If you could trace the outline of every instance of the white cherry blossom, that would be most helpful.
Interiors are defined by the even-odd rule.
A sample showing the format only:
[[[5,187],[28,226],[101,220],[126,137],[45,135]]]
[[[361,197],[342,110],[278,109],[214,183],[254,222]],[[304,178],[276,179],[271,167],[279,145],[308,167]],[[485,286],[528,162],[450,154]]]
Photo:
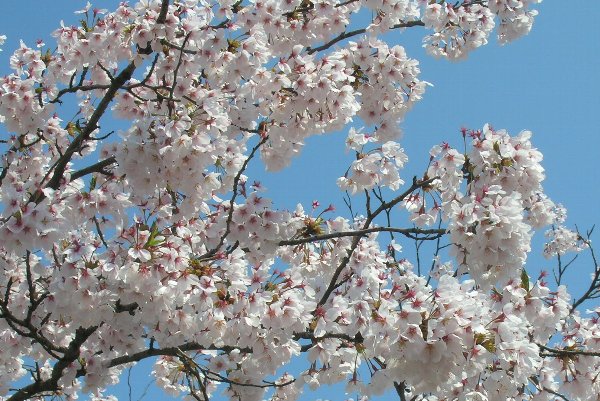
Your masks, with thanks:
[[[426,173],[411,180],[403,171],[409,159],[402,146],[400,123],[429,85],[420,78],[419,63],[400,45],[390,45],[382,39],[387,31],[425,27],[424,45],[431,55],[460,60],[487,43],[494,29],[503,44],[530,31],[540,0],[440,1],[400,0],[331,1],[281,0],[143,0],[119,4],[113,12],[88,5],[78,12],[79,25],[60,24],[49,47],[22,42],[7,61],[13,72],[0,80],[0,118],[7,133],[1,139],[0,192],[0,400],[52,398],[116,400],[106,389],[123,379],[126,368],[151,358],[156,385],[169,396],[201,400],[222,396],[235,400],[296,400],[306,391],[339,382],[362,400],[390,391],[415,400],[550,400],[556,397],[591,400],[599,394],[600,350],[599,309],[590,303],[600,292],[600,272],[595,265],[587,291],[581,297],[571,296],[561,281],[567,267],[561,258],[568,253],[588,250],[595,261],[590,235],[567,229],[566,211],[544,193],[542,158],[527,130],[514,136],[486,125],[480,130],[463,130],[464,150],[445,142],[431,148]],[[292,166],[309,138],[348,129],[345,145],[355,158],[336,182],[345,194],[349,215],[322,200],[288,210],[275,203],[247,167],[260,158],[270,172]],[[530,277],[525,269],[534,231],[546,230],[545,255],[559,257],[554,277]],[[409,241],[437,243],[431,271],[421,271],[423,263],[401,252]],[[108,131],[110,118],[120,120],[117,132]],[[450,253],[444,253],[441,238],[450,243]]]

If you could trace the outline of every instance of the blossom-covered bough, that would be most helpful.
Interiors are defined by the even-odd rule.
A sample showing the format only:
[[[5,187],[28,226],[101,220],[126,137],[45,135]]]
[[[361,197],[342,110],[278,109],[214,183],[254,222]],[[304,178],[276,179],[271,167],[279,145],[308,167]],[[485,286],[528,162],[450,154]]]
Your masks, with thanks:
[[[224,395],[233,400],[294,400],[304,391],[329,383],[346,382],[348,393],[370,396],[392,390],[402,400],[596,400],[600,391],[600,309],[585,311],[600,294],[600,271],[589,237],[564,228],[565,210],[543,194],[541,155],[531,144],[529,131],[514,136],[490,126],[463,132],[464,152],[445,144],[432,148],[426,173],[404,183],[399,174],[408,157],[397,142],[399,121],[424,92],[426,83],[418,79],[418,64],[399,46],[391,47],[377,37],[391,30],[425,29],[425,46],[432,55],[458,60],[486,42],[493,29],[502,43],[527,33],[537,12],[529,7],[540,0],[466,0],[454,2],[411,0],[238,0],[142,0],[135,4],[121,3],[114,12],[85,8],[80,26],[62,26],[54,32],[57,44],[46,51],[22,45],[9,59],[14,72],[1,80],[0,111],[4,124],[0,184],[0,399],[14,401],[52,396],[73,399],[86,392],[95,400],[112,398],[104,390],[118,381],[125,369],[142,360],[153,359],[156,384],[170,394],[204,401]],[[307,137],[344,129],[353,119],[365,127],[350,128],[346,143],[357,157],[337,184],[348,193],[349,215],[336,217],[333,207],[274,209],[260,184],[245,175],[247,167],[258,155],[270,171],[291,165]],[[533,229],[548,229],[547,255],[560,258],[553,284],[530,278],[524,269]],[[561,282],[568,264],[560,256],[587,247],[595,266],[587,292],[570,298]],[[435,259],[430,271],[401,257],[401,239],[433,244]],[[127,121],[123,130],[108,130],[115,118]],[[365,8],[374,16],[363,26],[357,26]],[[292,360],[295,373],[285,371]]]

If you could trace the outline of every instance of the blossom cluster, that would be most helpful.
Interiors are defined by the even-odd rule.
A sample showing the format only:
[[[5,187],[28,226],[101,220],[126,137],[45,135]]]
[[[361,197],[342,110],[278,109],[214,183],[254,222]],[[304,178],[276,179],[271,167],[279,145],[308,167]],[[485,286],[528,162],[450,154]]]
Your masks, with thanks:
[[[407,161],[408,159],[399,143],[391,141],[385,142],[380,148],[363,153],[364,147],[367,143],[376,141],[375,135],[362,134],[351,128],[348,136],[347,143],[348,148],[357,152],[357,160],[353,162],[345,176],[338,179],[338,185],[341,189],[354,194],[360,191],[371,189],[376,186],[384,187],[388,187],[392,190],[397,190],[405,183],[400,177],[399,172]]]
[[[541,183],[544,178],[544,170],[541,166],[542,154],[530,144],[531,132],[525,130],[513,138],[505,130],[495,130],[487,124],[481,131],[462,132],[464,136],[469,135],[472,139],[472,150],[464,155],[447,144],[434,147],[431,152],[432,161],[427,173],[428,177],[436,177],[431,188],[439,192],[440,204],[426,209],[425,196],[405,202],[408,209],[414,213],[413,221],[432,224],[440,212],[442,218],[449,221],[448,230],[452,239],[453,251],[464,270],[481,283],[493,284],[497,281],[518,277],[529,252],[533,230],[554,223],[563,224],[565,214],[543,192]],[[557,238],[548,244],[546,253],[551,254],[551,249],[560,248],[553,253],[583,250],[574,244],[578,235],[561,225],[553,230]]]
[[[472,1],[465,1],[461,3],[441,2],[429,1],[424,9],[422,20],[426,27],[433,29],[434,33],[426,37],[425,46],[428,52],[434,56],[455,59],[465,58],[472,50],[488,43],[489,36],[496,26],[496,17],[498,17],[497,35],[499,43],[505,44],[527,34],[531,29],[534,17],[538,14],[536,10],[530,9],[531,5],[541,2],[541,0],[491,0],[486,2]]]
[[[56,395],[72,401],[85,391],[93,400],[114,399],[105,389],[118,382],[127,366],[153,357],[155,383],[171,395],[204,400],[221,393],[233,400],[296,400],[305,389],[343,381],[348,392],[371,396],[397,387],[424,399],[550,400],[558,390],[580,400],[598,393],[598,309],[584,315],[573,309],[563,286],[551,290],[543,278],[531,282],[524,268],[533,230],[554,224],[546,253],[560,255],[590,244],[563,227],[565,212],[542,192],[541,153],[532,146],[528,131],[515,137],[487,126],[471,133],[472,147],[464,154],[446,144],[433,148],[428,173],[405,190],[401,171],[408,159],[398,140],[401,120],[426,91],[417,62],[400,46],[391,46],[377,37],[389,30],[422,26],[434,31],[424,42],[431,53],[455,59],[484,44],[497,19],[501,41],[509,41],[529,31],[537,1],[511,0],[444,2],[409,0],[380,1],[234,0],[142,0],[133,4],[122,2],[114,12],[87,7],[79,12],[80,25],[61,25],[53,34],[57,46],[20,46],[9,59],[13,73],[0,80],[0,117],[9,134],[2,138],[0,190],[0,400]],[[350,130],[346,144],[358,156],[337,184],[351,195],[384,187],[396,197],[387,203],[379,190],[381,205],[349,218],[333,214],[334,209],[276,208],[261,185],[248,177],[247,167],[259,153],[268,171],[288,167],[309,137],[336,132],[358,120],[366,127]],[[447,236],[452,244],[452,261],[437,255],[437,268],[428,278],[404,258],[396,241],[387,244],[381,231],[397,232],[418,241]],[[395,204],[403,204],[416,228],[390,227],[389,217]],[[366,27],[352,30],[363,6],[376,12]],[[283,371],[289,362],[305,363],[295,377]],[[441,217],[444,228],[427,231]],[[388,212],[387,227],[377,217]],[[28,375],[34,383],[21,385]]]

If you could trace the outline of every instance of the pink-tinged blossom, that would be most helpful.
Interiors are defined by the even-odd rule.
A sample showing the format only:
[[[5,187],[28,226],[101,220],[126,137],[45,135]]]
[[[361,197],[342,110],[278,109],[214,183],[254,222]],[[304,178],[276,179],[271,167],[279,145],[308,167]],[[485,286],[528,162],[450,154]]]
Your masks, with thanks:
[[[430,149],[426,172],[405,185],[403,171],[408,159],[401,142],[401,121],[426,92],[418,64],[402,46],[386,44],[380,36],[391,29],[426,26],[425,49],[436,56],[459,60],[487,42],[494,28],[503,44],[529,32],[538,0],[463,1],[456,4],[416,0],[315,1],[185,1],[143,0],[130,4],[122,1],[113,13],[90,5],[76,13],[83,19],[77,26],[59,25],[48,53],[22,42],[8,60],[13,72],[0,80],[0,117],[5,129],[0,178],[0,398],[21,397],[15,391],[35,361],[32,379],[45,391],[25,396],[49,395],[72,399],[85,392],[93,400],[115,400],[103,390],[117,383],[129,365],[152,356],[155,384],[171,396],[202,399],[221,393],[233,400],[296,400],[306,388],[342,383],[362,400],[400,386],[418,400],[551,400],[558,392],[574,399],[592,399],[599,391],[599,310],[590,304],[585,315],[576,309],[586,298],[571,298],[564,286],[530,279],[525,269],[534,230],[549,226],[544,254],[556,257],[591,246],[590,240],[565,227],[566,211],[543,193],[542,155],[533,145],[529,130],[513,136],[487,125],[477,131],[461,130],[466,149],[443,143]],[[335,134],[352,122],[366,125],[349,129],[344,146],[354,157],[336,183],[348,194],[349,218],[321,199],[286,211],[254,177],[249,164],[260,158],[268,171],[293,166],[305,143],[318,135]],[[438,240],[450,244],[450,253],[437,252],[424,263],[401,253],[415,241]],[[374,16],[359,34],[344,37],[366,6]],[[122,120],[116,133],[108,130],[109,115]],[[296,376],[284,372],[290,362],[302,367]],[[596,295],[599,277],[595,272],[588,297]],[[367,195],[365,208],[353,206]]]

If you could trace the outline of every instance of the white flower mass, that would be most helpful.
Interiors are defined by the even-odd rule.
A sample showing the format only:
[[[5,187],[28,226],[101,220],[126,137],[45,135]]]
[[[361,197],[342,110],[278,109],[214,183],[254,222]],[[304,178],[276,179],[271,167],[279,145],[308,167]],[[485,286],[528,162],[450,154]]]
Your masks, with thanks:
[[[91,3],[77,13],[82,23],[54,30],[55,43],[30,47],[23,42],[10,58],[11,73],[0,81],[0,117],[3,125],[0,170],[0,401],[52,398],[73,400],[86,393],[93,400],[117,400],[105,390],[125,377],[127,368],[145,359],[154,360],[154,382],[170,396],[206,401],[219,397],[242,401],[291,400],[327,384],[344,383],[349,396],[358,394],[361,400],[388,392],[405,400],[597,400],[600,392],[600,308],[586,311],[581,304],[600,295],[600,267],[596,266],[584,296],[572,299],[561,281],[565,265],[553,276],[530,277],[524,268],[535,229],[547,232],[546,257],[593,250],[590,239],[566,227],[566,210],[544,193],[542,158],[528,130],[514,135],[491,126],[463,130],[464,148],[444,143],[431,149],[427,171],[419,178],[402,176],[408,157],[399,141],[401,120],[425,94],[428,83],[420,79],[419,63],[400,46],[387,45],[383,34],[418,27],[425,30],[424,47],[433,56],[460,60],[495,36],[500,43],[510,42],[530,32],[540,0],[217,0],[143,0],[121,4],[114,10],[95,9]],[[308,137],[347,129],[346,150],[356,157],[336,182],[347,195],[350,214],[318,203],[289,210],[275,208],[264,187],[246,174],[248,165],[260,158],[270,172],[293,166]],[[431,271],[422,271],[401,251],[415,241],[431,243],[435,250]],[[103,127],[107,119],[125,120],[125,128],[113,133]],[[357,14],[372,15],[365,26],[353,28]],[[74,118],[62,105],[70,103],[78,111]],[[285,373],[292,362],[300,373]],[[444,253],[438,239],[450,244]]]

